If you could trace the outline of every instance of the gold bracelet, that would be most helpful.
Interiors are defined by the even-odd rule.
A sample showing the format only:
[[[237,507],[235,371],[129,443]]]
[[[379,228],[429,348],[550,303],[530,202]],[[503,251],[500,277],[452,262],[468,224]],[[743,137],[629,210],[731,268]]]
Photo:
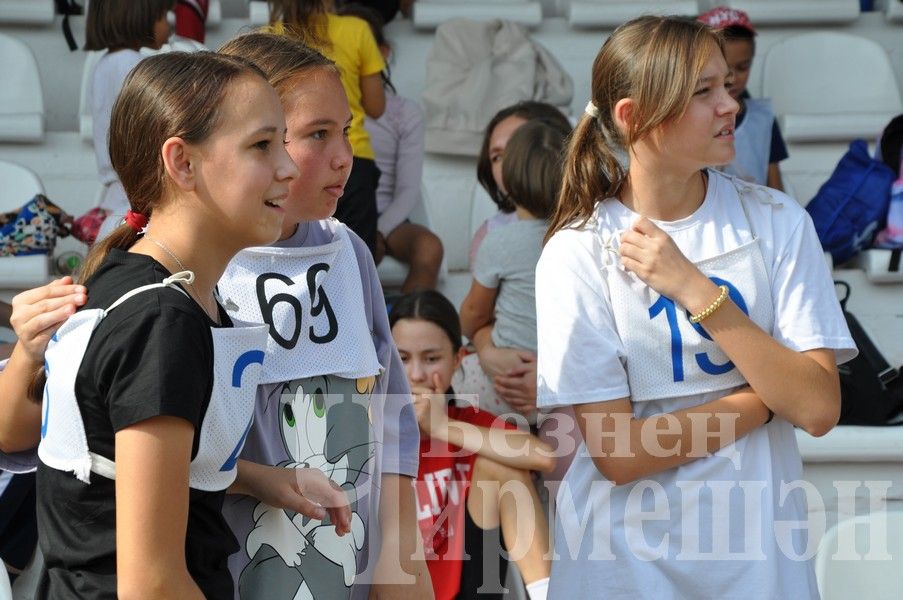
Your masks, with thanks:
[[[713,303],[696,315],[691,316],[689,319],[692,324],[697,324],[713,314],[724,302],[728,296],[728,289],[726,285],[719,285],[720,293]]]

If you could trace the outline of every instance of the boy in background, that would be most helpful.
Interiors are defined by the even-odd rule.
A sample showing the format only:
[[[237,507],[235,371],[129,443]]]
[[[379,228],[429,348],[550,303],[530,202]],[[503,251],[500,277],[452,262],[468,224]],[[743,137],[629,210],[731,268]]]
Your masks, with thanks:
[[[745,180],[783,191],[783,184],[778,163],[788,157],[787,149],[768,99],[752,99],[746,88],[755,52],[755,31],[745,11],[721,6],[702,14],[697,19],[713,29],[721,32],[725,41],[724,48],[725,58],[733,76],[730,94],[740,105],[735,124],[735,140],[736,156],[732,164],[720,167],[724,171]]]

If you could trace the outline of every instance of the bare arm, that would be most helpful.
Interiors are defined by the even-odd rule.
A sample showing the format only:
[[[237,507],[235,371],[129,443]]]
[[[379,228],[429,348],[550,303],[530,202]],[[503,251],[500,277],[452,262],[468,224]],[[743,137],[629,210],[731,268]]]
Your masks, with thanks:
[[[237,477],[227,493],[250,495],[271,506],[294,511],[316,520],[323,520],[328,514],[340,537],[350,531],[351,512],[346,494],[321,471],[315,468],[291,469],[264,465],[241,459],[237,462]]]
[[[704,319],[701,324],[714,341],[729,357],[761,399],[772,411],[814,436],[822,436],[837,424],[840,412],[839,378],[832,349],[817,349],[805,352],[794,351],[781,344],[756,324],[728,298],[711,316]],[[677,302],[693,314],[698,314],[710,305],[720,294],[718,287],[685,258],[669,236],[647,219],[642,218],[622,237],[621,254],[623,265],[655,290]]]
[[[375,119],[380,117],[384,113],[386,104],[385,95],[381,73],[376,73],[360,77],[361,99],[362,106],[367,116]]]
[[[591,457],[598,471],[617,486],[680,466],[719,450],[764,424],[769,417],[768,409],[750,388],[744,388],[714,401],[692,408],[641,419],[634,418],[629,398],[574,406],[576,418]]]
[[[161,416],[145,420],[117,432],[115,438],[115,448],[117,468],[116,493],[117,593],[122,599],[184,598],[203,599],[203,594],[188,572],[185,555],[185,543],[189,499],[188,476],[194,429],[190,422],[176,417]]]
[[[71,277],[64,277],[44,286],[23,292],[13,298],[10,322],[19,339],[7,364],[0,376],[0,450],[7,452],[24,451],[35,447],[40,440],[41,411],[39,389],[36,397],[31,394],[34,379],[44,362],[44,353],[50,338],[57,329],[77,308],[87,302],[85,286],[73,285]]]
[[[780,168],[778,163],[769,163],[768,167],[766,184],[767,186],[780,191],[784,191],[784,188]]]
[[[450,418],[447,411],[447,396],[439,391],[438,374],[431,388],[412,388],[417,419],[423,435],[457,446],[465,450],[517,469],[549,472],[556,466],[552,448],[527,431],[497,427],[484,427],[463,421]]]
[[[496,297],[498,292],[497,288],[488,288],[473,280],[470,290],[462,303],[460,314],[463,335],[470,339],[477,331],[493,322]]]
[[[379,515],[382,534],[382,545],[370,594],[370,599],[389,600],[406,600],[410,598],[429,600],[434,598],[430,575],[426,563],[417,523],[414,490],[411,477],[384,472],[381,481],[382,485],[380,498]]]

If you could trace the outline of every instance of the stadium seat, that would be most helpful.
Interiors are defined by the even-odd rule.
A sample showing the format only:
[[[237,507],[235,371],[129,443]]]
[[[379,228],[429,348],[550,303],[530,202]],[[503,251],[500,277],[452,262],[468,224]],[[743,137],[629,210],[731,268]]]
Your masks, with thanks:
[[[18,39],[8,35],[0,34],[0,55],[4,61],[3,83],[0,87],[0,142],[38,142],[44,139],[44,101],[38,69],[34,55],[27,45]]]
[[[860,0],[702,0],[699,7],[706,10],[715,6],[724,5],[747,12],[751,22],[757,26],[786,25],[813,25],[849,23],[858,20],[860,13]]]
[[[0,569],[0,600],[12,600],[12,592],[7,571],[6,572],[6,568]]]
[[[697,0],[661,0],[657,1],[609,0],[572,0],[567,8],[568,20],[572,27],[599,27],[614,28],[635,17],[645,14],[678,15],[694,15],[698,13]]]
[[[404,282],[408,274],[408,266],[389,256],[385,256],[378,267],[378,275],[382,286],[390,288],[399,288]],[[427,198],[428,194],[426,188],[422,186],[422,201],[408,217],[411,222],[421,225],[433,231],[432,220],[430,216]],[[443,258],[439,273],[439,282],[443,281],[447,273],[446,262]]]
[[[53,0],[0,0],[0,24],[21,25],[48,25],[53,22],[55,13]]]
[[[267,1],[257,0],[251,0],[249,3],[249,23],[252,27],[256,27],[267,24],[269,21],[269,9]]]
[[[542,21],[542,5],[539,1],[519,0],[419,0],[413,4],[412,22],[417,29],[434,29],[444,22],[456,18],[465,18],[476,20],[504,19],[529,27],[538,26]]]
[[[888,22],[897,23],[903,23],[903,2],[896,0],[886,0],[885,16]]]
[[[765,56],[763,70],[763,95],[772,99],[774,109],[779,118],[783,135],[788,142],[816,142],[847,141],[856,138],[874,139],[892,117],[903,111],[903,104],[888,54],[877,42],[847,33],[821,31],[788,37],[772,46]]]
[[[903,512],[890,512],[876,511],[840,521],[829,530],[819,545],[815,561],[816,577],[822,600],[845,600],[865,595],[871,600],[900,598],[901,570],[903,566]]]
[[[15,211],[38,193],[44,193],[44,188],[38,176],[30,170],[16,163],[0,160],[0,180],[3,184],[0,188],[0,212],[8,212]],[[42,285],[50,279],[50,260],[48,255],[32,255],[28,256],[0,256],[0,289],[23,289]]]

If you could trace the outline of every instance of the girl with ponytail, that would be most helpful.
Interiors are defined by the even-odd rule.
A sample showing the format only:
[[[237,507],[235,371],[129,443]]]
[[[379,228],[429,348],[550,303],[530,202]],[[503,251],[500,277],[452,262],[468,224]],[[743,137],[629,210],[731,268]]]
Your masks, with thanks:
[[[236,480],[236,462],[251,416],[267,327],[235,327],[214,296],[214,287],[232,256],[244,247],[269,243],[280,235],[288,187],[299,171],[283,147],[286,125],[279,99],[259,69],[243,60],[210,53],[171,53],[142,60],[127,78],[112,111],[109,146],[112,163],[131,203],[123,224],[91,250],[82,273],[88,302],[53,335],[43,362],[46,371],[37,480],[39,538],[47,567],[39,597],[115,598],[230,598],[234,590],[225,559],[238,547],[220,511],[225,491]]]
[[[644,16],[624,24],[607,39],[592,65],[592,98],[570,142],[559,200],[536,272],[539,408],[573,406],[584,441],[559,490],[550,597],[661,598],[812,598],[818,595],[800,527],[779,527],[777,521],[799,522],[806,516],[804,495],[791,484],[803,476],[793,427],[821,436],[837,423],[840,402],[837,364],[855,355],[811,221],[796,202],[782,193],[731,178],[706,167],[732,162],[736,103],[729,94],[731,79],[718,35],[700,23],[673,17]]]

